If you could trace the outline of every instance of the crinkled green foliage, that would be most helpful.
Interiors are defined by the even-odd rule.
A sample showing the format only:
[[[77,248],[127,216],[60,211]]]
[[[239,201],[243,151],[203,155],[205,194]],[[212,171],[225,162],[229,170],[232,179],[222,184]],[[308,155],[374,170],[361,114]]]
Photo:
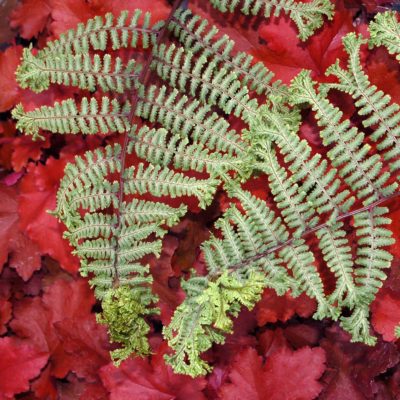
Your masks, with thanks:
[[[117,364],[131,354],[148,354],[150,350],[145,338],[150,329],[145,318],[155,311],[156,296],[151,291],[152,278],[145,260],[161,253],[163,236],[186,214],[185,197],[195,197],[200,207],[205,208],[212,202],[218,189],[226,191],[232,202],[215,224],[209,239],[201,245],[208,273],[203,277],[194,273],[181,283],[187,296],[162,331],[172,350],[166,359],[176,372],[197,376],[210,371],[211,367],[200,356],[215,343],[223,343],[242,307],[252,308],[259,300],[265,287],[282,295],[289,292],[294,296],[305,293],[317,302],[314,318],[336,318],[355,340],[373,345],[375,338],[370,334],[369,307],[386,276],[392,258],[386,248],[393,243],[388,209],[379,204],[398,190],[394,175],[399,168],[399,108],[390,97],[371,84],[362,67],[360,52],[366,41],[361,35],[349,34],[342,40],[349,57],[346,68],[338,61],[326,71],[339,79],[337,83],[316,85],[308,71],[302,71],[288,87],[273,80],[273,73],[244,53],[235,53],[233,41],[226,36],[219,36],[217,28],[187,10],[178,10],[165,27],[177,41],[167,45],[156,40],[162,23],[151,26],[150,16],[135,12],[129,23],[125,12],[116,19],[97,17],[49,43],[35,55],[27,48],[16,77],[22,86],[41,91],[54,83],[107,92],[101,99],[83,98],[78,106],[74,98],[26,112],[20,104],[13,111],[19,129],[40,139],[42,130],[65,134],[122,133],[126,139],[124,148],[115,143],[85,153],[67,166],[57,194],[57,206],[53,213],[65,224],[67,237],[81,260],[81,274],[88,277],[104,307],[98,321],[108,324],[111,339],[123,347],[111,353]],[[332,5],[326,0],[306,2],[249,0],[210,0],[220,10],[268,17],[284,12],[297,23],[301,39],[306,39],[322,24],[323,16],[332,17]],[[113,49],[142,46],[151,48],[150,67],[164,83],[147,85],[136,78],[143,64],[123,61],[108,53],[107,40]],[[370,128],[369,138],[355,127],[327,97],[332,87],[353,97],[365,127]],[[310,108],[320,127],[321,144],[326,150],[319,153],[299,134],[303,108]],[[242,183],[255,174],[266,176],[265,187],[272,195],[267,200],[260,199],[242,187]],[[316,265],[315,248],[306,239],[314,234],[320,254],[335,280],[335,287],[329,292]],[[383,31],[392,29],[392,17],[382,16],[371,24],[371,44],[385,44]],[[241,132],[232,128],[224,116],[237,117],[248,127]],[[134,91],[133,104],[121,102],[121,93]],[[181,198],[181,206],[171,207],[164,198]],[[347,221],[352,216],[355,237],[349,238]],[[130,165],[131,153],[145,161]],[[268,99],[261,106],[255,94],[265,95]],[[370,140],[377,142],[376,150],[370,145]]]
[[[382,45],[386,47],[390,54],[395,54],[398,61],[400,61],[400,20],[397,11],[387,11],[382,13],[378,13],[375,17],[374,21],[371,22],[369,26],[370,36],[370,47]]]

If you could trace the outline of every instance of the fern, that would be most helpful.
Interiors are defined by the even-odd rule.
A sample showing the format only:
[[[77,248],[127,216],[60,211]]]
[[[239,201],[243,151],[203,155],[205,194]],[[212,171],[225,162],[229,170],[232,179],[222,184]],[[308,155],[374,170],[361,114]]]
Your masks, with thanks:
[[[122,133],[127,131],[131,128],[128,119],[131,103],[127,102],[121,106],[119,102],[115,99],[110,100],[110,98],[103,96],[100,103],[94,98],[82,98],[80,105],[78,106],[74,99],[68,99],[61,102],[62,103],[55,102],[53,107],[45,106],[29,112],[25,112],[21,104],[17,105],[12,112],[13,117],[18,119],[17,128],[29,134],[33,135],[34,139],[43,138],[39,133],[40,129],[62,134],[71,133],[75,134],[80,133],[86,134],[109,133],[117,132]]]
[[[261,15],[267,18],[272,15],[277,16],[282,12],[288,15],[297,26],[299,33],[300,40],[307,40],[316,30],[322,26],[324,16],[331,20],[333,13],[333,5],[329,1],[323,0],[314,0],[310,2],[297,2],[293,0],[275,0],[271,1],[265,0],[210,0],[211,4],[222,12],[233,12],[240,7],[240,11],[246,15]]]
[[[316,86],[308,71],[302,71],[288,87],[273,80],[273,73],[244,53],[235,53],[233,41],[189,10],[173,9],[167,21],[150,26],[150,15],[136,11],[129,22],[125,11],[116,19],[110,15],[93,19],[48,44],[35,55],[26,48],[16,76],[21,85],[39,92],[55,84],[102,92],[101,96],[85,97],[78,103],[74,98],[26,112],[20,104],[13,111],[18,129],[39,139],[44,131],[63,134],[118,134],[123,136],[122,146],[112,137],[104,138],[104,146],[77,156],[66,168],[57,195],[57,205],[53,213],[65,224],[67,237],[81,261],[81,275],[88,276],[103,307],[97,321],[107,324],[111,339],[122,346],[110,354],[117,365],[132,353],[144,355],[151,351],[146,337],[150,330],[148,317],[158,312],[147,259],[160,255],[163,237],[186,213],[185,199],[190,195],[205,209],[214,199],[217,191],[224,191],[232,202],[215,224],[209,239],[200,245],[208,272],[202,277],[192,271],[190,278],[181,282],[187,296],[162,331],[172,350],[166,358],[176,372],[195,376],[209,372],[211,367],[200,356],[215,343],[223,343],[242,307],[252,308],[260,299],[264,288],[272,288],[279,296],[289,292],[293,296],[305,293],[316,301],[315,319],[330,318],[338,321],[352,336],[352,340],[373,344],[375,340],[370,331],[369,308],[384,280],[392,258],[386,247],[393,243],[388,209],[382,203],[398,196],[399,149],[398,145],[400,112],[389,96],[371,84],[360,59],[360,49],[368,41],[351,33],[342,40],[349,57],[346,69],[337,61],[326,72],[338,78],[338,82]],[[320,27],[324,16],[332,18],[332,5],[324,0],[310,2],[211,0],[212,4],[223,12],[240,10],[245,14],[269,16],[283,12],[295,21],[303,41]],[[352,95],[364,125],[371,133],[367,138],[328,98],[330,88]],[[322,149],[318,154],[300,134],[303,107],[311,109],[319,127]],[[111,50],[138,46],[151,49],[148,61],[141,63],[114,56]],[[254,175],[265,179],[265,187],[272,195],[266,200],[257,198],[242,185]],[[392,29],[385,16],[370,25],[371,37],[383,37],[376,24]],[[319,268],[327,268],[335,280],[335,286],[329,293]],[[241,121],[233,126],[246,126],[241,132],[229,125],[235,118]],[[181,198],[180,205],[172,207],[167,199]],[[317,267],[315,255],[323,255],[324,265]],[[347,236],[351,219],[354,227],[354,238]],[[169,32],[176,39],[167,44],[163,42]],[[148,86],[151,71],[159,76]],[[265,95],[268,99],[261,105],[257,94]],[[144,161],[132,163],[131,154]],[[310,236],[315,237],[316,246],[309,245]],[[124,100],[127,92],[132,92],[129,102]],[[376,149],[369,143],[369,138],[377,143]]]
[[[37,93],[49,88],[50,84],[54,83],[74,86],[92,91],[96,90],[96,86],[100,87],[102,91],[114,91],[118,93],[122,93],[126,90],[132,88],[132,82],[139,76],[140,66],[136,65],[135,60],[130,60],[125,67],[121,58],[117,57],[113,60],[110,54],[106,54],[102,57],[96,54],[91,58],[89,54],[60,54],[54,57],[41,58],[33,56],[30,49],[24,49],[23,57],[24,61],[17,71],[17,80],[22,88],[30,88]]]
[[[343,40],[345,50],[349,54],[348,71],[342,69],[339,65],[339,60],[327,70],[327,74],[332,74],[338,77],[340,84],[332,84],[328,86],[338,89],[349,94],[354,98],[356,107],[360,109],[359,114],[364,117],[369,117],[362,122],[365,127],[377,126],[371,135],[372,141],[379,141],[378,146],[378,150],[384,150],[383,157],[387,160],[394,160],[390,165],[392,171],[400,168],[400,163],[399,159],[400,151],[400,105],[391,102],[391,97],[379,90],[369,82],[367,75],[363,72],[360,61],[360,47],[368,41],[360,35],[358,37],[353,33],[349,33]]]
[[[233,114],[239,117],[240,115],[246,121],[255,114],[255,110],[257,107],[257,100],[249,98],[247,87],[242,87],[234,72],[230,73],[223,68],[218,68],[218,64],[213,60],[211,61],[202,55],[194,62],[192,53],[174,45],[168,46],[162,45],[153,49],[154,59],[152,67],[162,79],[169,81],[170,85],[177,88],[185,94],[187,90],[194,97],[198,97],[201,101],[207,104],[219,106],[226,114]]]
[[[394,11],[389,11],[377,14],[374,21],[370,23],[369,29],[371,37],[370,40],[370,46],[380,46],[382,45],[386,47],[390,54],[396,54],[396,58],[400,61],[400,23],[398,19],[397,13]]]
[[[150,13],[144,13],[140,10],[136,10],[130,17],[128,11],[122,11],[117,18],[111,13],[107,13],[104,17],[98,16],[88,20],[86,23],[79,23],[75,29],[71,29],[65,33],[61,34],[59,39],[48,42],[46,46],[38,52],[37,57],[43,60],[51,58],[56,54],[88,54],[89,50],[105,51],[110,42],[113,50],[124,48],[135,48],[140,45],[147,49],[153,41],[162,23],[158,23],[150,27]]]
[[[274,96],[285,95],[285,87],[278,81],[271,83],[274,74],[265,67],[261,62],[253,63],[253,57],[243,52],[232,55],[232,51],[234,47],[234,43],[226,34],[220,38],[217,37],[218,29],[214,26],[207,30],[208,22],[195,15],[189,10],[178,10],[169,24],[168,28],[178,39],[185,49],[193,54],[201,53],[205,58],[211,58],[219,63],[220,67],[224,68],[229,72],[236,73],[243,87],[248,85],[250,90],[254,90],[259,94],[263,93],[267,95],[273,94]]]

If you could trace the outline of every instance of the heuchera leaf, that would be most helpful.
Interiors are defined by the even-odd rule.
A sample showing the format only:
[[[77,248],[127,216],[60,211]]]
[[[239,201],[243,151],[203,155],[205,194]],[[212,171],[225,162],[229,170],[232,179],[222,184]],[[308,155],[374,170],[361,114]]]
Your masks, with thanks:
[[[382,335],[385,341],[393,341],[396,339],[394,334],[395,330],[395,327],[399,325],[400,307],[400,297],[388,289],[379,292],[374,302],[371,307],[372,320],[372,324],[375,330]]]
[[[19,3],[10,16],[10,25],[13,29],[18,28],[21,37],[25,39],[30,39],[33,37],[38,35],[45,27],[51,11],[48,0],[24,0]]]
[[[152,399],[156,400],[205,400],[206,398],[202,392],[206,384],[205,378],[198,378],[194,379],[188,376],[174,374],[170,366],[166,365],[163,358],[167,345],[163,344],[158,350],[156,354],[152,355],[150,362],[142,358],[130,359],[122,363],[118,369],[112,363],[106,366],[101,369],[100,374],[102,381],[104,385],[110,393],[110,400]]]
[[[0,53],[0,112],[6,111],[12,108],[17,103],[21,90],[18,86],[15,77],[15,72],[20,60],[22,53],[22,46],[12,46]]]
[[[0,196],[1,200],[0,207],[0,241],[2,244],[0,247],[0,273],[9,256],[9,266],[16,269],[18,274],[26,281],[31,277],[33,273],[41,267],[41,262],[40,253],[36,245],[22,232],[18,228],[18,196],[15,188],[10,188],[0,185]]]
[[[42,368],[46,364],[48,356],[46,353],[37,350],[24,341],[19,340],[13,337],[0,338],[0,393],[1,399],[13,399],[15,394],[23,392],[29,389],[29,381],[39,375]]]
[[[64,269],[68,271],[75,272],[78,268],[78,259],[71,254],[72,250],[67,241],[62,238],[62,234],[63,230],[62,226],[53,216],[49,215],[47,211],[55,208],[55,195],[67,161],[66,159],[57,160],[49,159],[45,166],[40,165],[36,166],[31,163],[28,167],[28,172],[21,181],[21,198],[19,204],[20,223],[22,228],[27,232],[29,236],[39,247],[43,254],[47,254],[59,262]]]
[[[255,400],[278,400],[282,399],[289,400],[310,400],[316,398],[322,389],[322,385],[317,381],[325,370],[325,352],[320,348],[305,348],[292,352],[286,348],[268,357],[264,365],[261,358],[254,349],[250,348],[240,353],[233,364],[229,377],[231,383],[228,383],[221,388],[221,399],[226,400],[250,399]]]

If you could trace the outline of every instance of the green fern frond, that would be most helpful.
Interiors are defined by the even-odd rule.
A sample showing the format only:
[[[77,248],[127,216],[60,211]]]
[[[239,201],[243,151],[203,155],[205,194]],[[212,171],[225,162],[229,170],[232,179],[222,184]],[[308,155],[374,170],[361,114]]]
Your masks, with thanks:
[[[153,48],[153,53],[154,57],[151,67],[160,77],[168,82],[171,86],[176,87],[183,93],[189,92],[193,97],[200,99],[203,103],[220,107],[227,114],[233,114],[247,121],[254,115],[258,105],[256,99],[250,99],[247,88],[242,86],[235,73],[230,73],[224,68],[218,68],[218,64],[215,60],[211,60],[202,55],[195,61],[192,53],[174,45],[167,46],[163,44]]]
[[[101,197],[99,192],[94,192],[95,196],[98,196],[99,204],[96,204],[98,209],[105,209],[112,205],[117,206],[117,198],[116,193],[118,189],[118,182],[113,183],[105,180],[108,175],[120,172],[121,167],[120,160],[121,146],[117,144],[113,146],[108,146],[104,149],[97,149],[93,151],[87,151],[83,157],[77,156],[74,163],[68,163],[64,171],[64,175],[57,193],[57,207],[53,213],[69,228],[73,227],[80,216],[77,207],[71,207],[71,203],[76,202],[76,197],[82,194],[92,196],[92,189],[100,188],[101,191],[106,188],[110,189],[110,196],[105,196],[103,192]],[[105,181],[109,184],[105,186]],[[83,204],[81,199],[80,204]]]
[[[397,326],[395,329],[395,336],[398,340],[400,337],[400,326]]]
[[[122,59],[117,57],[113,60],[110,54],[106,54],[102,57],[96,54],[92,57],[88,54],[59,54],[43,59],[32,55],[30,48],[25,48],[23,52],[22,62],[16,72],[16,77],[19,84],[22,88],[29,88],[38,93],[49,88],[50,84],[62,84],[66,86],[73,86],[93,91],[98,87],[104,92],[111,91],[122,93],[126,90],[132,88],[134,80],[138,77],[141,66],[131,59],[125,66]]]
[[[144,48],[148,48],[155,39],[156,35],[162,24],[158,23],[152,26],[150,24],[150,13],[143,14],[142,10],[137,9],[133,13],[129,20],[129,11],[122,11],[117,18],[111,13],[107,13],[104,17],[98,16],[88,20],[86,23],[79,23],[75,29],[71,29],[65,33],[61,34],[59,39],[47,43],[45,47],[38,52],[37,57],[43,60],[52,57],[57,54],[88,54],[91,49],[96,50],[105,51],[110,43],[112,49],[115,50],[122,48],[135,48],[140,45]]]
[[[280,96],[286,93],[285,86],[279,81],[271,83],[274,74],[270,71],[260,62],[254,64],[252,56],[244,52],[240,52],[233,56],[232,51],[234,47],[234,43],[226,34],[217,39],[218,29],[214,26],[208,28],[208,21],[193,14],[190,10],[178,9],[170,23],[168,28],[174,35],[181,42],[185,49],[193,54],[201,54],[206,57],[218,61],[220,66],[224,68],[229,72],[233,72],[237,74],[242,85],[246,85],[252,90],[259,94],[273,95]]]
[[[334,166],[339,168],[339,173],[360,199],[364,199],[364,204],[369,204],[381,197],[389,196],[397,188],[397,183],[389,184],[390,172],[381,172],[383,164],[378,154],[370,155],[370,146],[364,143],[364,134],[358,131],[356,127],[352,127],[349,120],[341,121],[343,114],[338,108],[333,106],[322,94],[316,92],[309,71],[303,71],[293,79],[290,89],[292,104],[308,103],[316,113],[317,122],[323,129],[319,132],[325,146],[333,146],[327,153]]]
[[[200,172],[207,172],[215,176],[220,172],[225,172],[229,170],[236,171],[240,171],[248,168],[245,164],[244,160],[215,152],[210,153],[208,149],[199,143],[190,144],[188,139],[183,139],[178,135],[170,136],[167,130],[163,129],[150,129],[147,127],[143,127],[136,133],[131,131],[130,135],[131,139],[127,150],[129,155],[134,150],[138,156],[148,161],[154,165],[167,166],[171,164],[176,168],[185,171],[192,170]]]
[[[245,144],[238,133],[232,129],[227,121],[211,111],[209,106],[203,105],[197,100],[190,100],[185,96],[180,96],[179,91],[175,89],[168,93],[167,88],[163,86],[159,89],[155,86],[150,86],[146,92],[143,88],[139,88],[139,100],[136,110],[136,115],[146,119],[152,122],[157,122],[161,124],[168,130],[175,134],[183,136],[201,144],[205,145],[211,150],[239,156],[245,152]]]
[[[342,184],[337,174],[337,170],[329,167],[327,160],[323,159],[319,153],[312,155],[311,147],[306,140],[300,140],[297,132],[299,128],[299,111],[275,105],[271,107],[265,106],[260,107],[258,117],[251,121],[249,132],[245,136],[250,142],[261,143],[272,141],[278,146],[280,153],[284,156],[284,160],[288,165],[293,181],[301,183],[301,189],[298,193],[302,197],[306,192],[306,199],[320,215],[328,213],[330,221],[335,221],[337,216],[347,211],[354,202],[354,197],[350,197],[350,191],[341,189]]]
[[[246,15],[261,15],[268,19],[272,15],[277,16],[282,12],[290,17],[297,26],[299,33],[299,38],[306,41],[316,30],[322,26],[324,16],[331,20],[333,16],[333,4],[327,0],[314,0],[310,2],[299,2],[292,0],[275,0],[271,1],[267,0],[210,0],[211,4],[216,8],[223,12],[233,12],[240,7],[240,11]]]
[[[293,179],[288,176],[287,172],[284,168],[280,166],[275,152],[269,143],[264,146],[259,146],[255,151],[262,161],[257,164],[258,168],[262,171],[266,173],[269,179],[269,185],[277,205],[280,210],[285,222],[290,229],[295,229],[295,236],[298,237],[307,229],[316,225],[319,218],[315,215],[315,211],[309,202],[305,201],[307,194],[303,189],[302,191]]]
[[[369,307],[386,277],[384,270],[390,267],[393,256],[382,248],[392,245],[394,241],[391,230],[384,228],[391,223],[390,219],[386,217],[388,209],[384,207],[376,207],[373,209],[357,214],[354,218],[354,223],[358,240],[357,254],[355,276],[355,282],[357,286],[357,304],[351,316],[341,318],[341,323],[344,328],[352,334],[352,341],[360,341],[371,345],[376,342],[376,338],[371,336],[369,332]]]
[[[324,260],[337,279],[335,290],[329,297],[329,302],[334,305],[337,302],[340,307],[348,307],[352,309],[355,305],[357,300],[357,290],[353,276],[354,264],[352,258],[351,248],[341,221],[336,223],[329,225],[317,231],[316,235],[319,240],[319,247],[323,255]]]
[[[370,38],[370,46],[385,46],[390,54],[396,54],[397,61],[400,61],[400,23],[398,17],[398,13],[395,11],[387,11],[382,13],[377,13],[374,20],[369,24]]]
[[[332,87],[351,95],[355,101],[355,106],[360,109],[358,112],[362,117],[369,117],[362,122],[365,127],[376,126],[370,137],[374,141],[379,141],[377,146],[378,150],[383,150],[383,156],[385,160],[394,160],[390,165],[391,169],[395,170],[400,168],[400,106],[392,102],[390,96],[379,90],[376,86],[371,84],[360,63],[360,47],[368,41],[360,35],[358,36],[354,33],[350,33],[343,38],[344,48],[349,55],[348,70],[343,70],[339,65],[339,60],[327,70],[327,74],[335,75],[339,80],[339,84],[331,84],[327,87]]]
[[[142,194],[149,193],[155,196],[168,196],[172,198],[187,196],[194,196],[198,198],[200,207],[205,208],[212,201],[218,182],[216,179],[212,178],[202,180],[190,177],[165,167],[150,165],[146,168],[143,163],[139,163],[136,167],[133,166],[125,170],[124,175],[126,182],[124,189],[126,195],[135,194]]]
[[[129,131],[130,125],[128,118],[130,107],[129,101],[122,105],[115,99],[110,99],[104,96],[101,100],[100,104],[94,97],[90,98],[83,97],[79,106],[76,103],[74,99],[68,99],[61,102],[55,102],[53,106],[43,106],[31,111],[26,112],[20,103],[12,111],[12,115],[17,121],[17,129],[25,133],[33,136],[33,139],[44,139],[39,133],[40,128],[54,133],[67,134],[93,134],[102,133],[104,134],[116,132],[123,133]]]
[[[205,373],[210,370],[209,366],[199,355],[210,348],[213,343],[224,343],[224,335],[231,332],[232,325],[231,316],[236,316],[241,304],[251,309],[260,298],[264,287],[264,278],[262,274],[253,273],[246,278],[230,275],[226,272],[215,281],[206,281],[200,278],[194,279],[183,285],[188,294],[188,298],[177,308],[170,324],[163,331],[164,335],[168,341],[170,347],[174,350],[174,354],[165,356],[166,361],[172,366],[175,372],[187,374],[194,377]]]

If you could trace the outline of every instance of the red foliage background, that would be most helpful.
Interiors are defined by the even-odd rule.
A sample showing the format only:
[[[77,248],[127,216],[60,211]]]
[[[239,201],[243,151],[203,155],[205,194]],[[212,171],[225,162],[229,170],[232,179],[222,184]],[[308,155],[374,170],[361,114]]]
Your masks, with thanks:
[[[65,165],[76,155],[101,144],[97,137],[83,139],[79,136],[51,137],[42,142],[33,142],[15,129],[15,124],[10,118],[10,109],[19,101],[28,109],[79,93],[73,89],[54,87],[39,95],[18,88],[14,75],[23,47],[30,43],[39,48],[63,31],[98,14],[138,8],[152,11],[153,21],[167,17],[171,6],[164,0],[7,0],[1,3],[0,101],[0,399],[30,399],[195,400],[206,399],[239,400],[378,399],[400,399],[400,348],[393,335],[393,331],[400,318],[400,246],[392,246],[395,257],[388,279],[372,307],[372,325],[379,339],[375,348],[351,343],[347,334],[331,321],[315,322],[311,318],[316,304],[305,296],[293,299],[289,296],[278,297],[267,289],[261,302],[252,312],[243,311],[235,323],[235,333],[228,337],[225,346],[215,346],[206,356],[215,367],[207,377],[194,379],[174,373],[162,360],[167,348],[160,335],[160,321],[154,320],[150,339],[154,354],[150,357],[126,360],[119,369],[112,365],[108,352],[110,348],[105,327],[96,324],[94,314],[98,307],[86,280],[77,275],[78,262],[62,235],[63,227],[45,211],[54,208],[56,191]],[[322,80],[325,68],[343,54],[340,37],[352,30],[365,32],[367,19],[384,7],[377,1],[337,1],[335,19],[304,44],[298,42],[293,24],[286,18],[274,18],[257,26],[249,26],[245,18],[226,24],[226,17],[212,10],[206,2],[200,0],[189,2],[195,11],[210,19],[237,42],[238,49],[250,52],[276,73],[277,78],[287,82],[303,68],[311,69],[316,79]],[[210,235],[206,223],[217,215],[226,200],[222,198],[216,207],[201,215],[192,213],[165,237],[162,257],[152,263],[152,272],[155,278],[154,289],[161,298],[161,323],[168,322],[174,309],[184,298],[178,281],[192,265],[202,266],[198,245]],[[398,67],[384,50],[377,50],[365,63],[373,82],[400,101],[400,75]],[[392,204],[393,231],[400,240],[399,210]],[[314,133],[312,123],[303,125],[303,134],[312,141]],[[253,190],[266,197],[265,186],[254,181]],[[345,114],[353,114],[353,106],[347,101]]]

